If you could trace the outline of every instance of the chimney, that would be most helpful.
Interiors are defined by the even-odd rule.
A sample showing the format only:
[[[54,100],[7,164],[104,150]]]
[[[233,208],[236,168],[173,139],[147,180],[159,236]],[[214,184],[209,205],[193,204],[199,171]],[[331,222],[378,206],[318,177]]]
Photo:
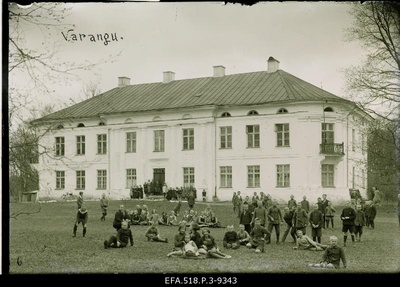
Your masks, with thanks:
[[[118,88],[122,88],[128,85],[130,85],[130,78],[126,77],[118,77]]]
[[[278,69],[279,71],[279,61],[273,58],[274,57],[269,57],[268,61],[267,70],[268,73],[272,73],[277,71]]]
[[[164,72],[163,73],[163,83],[169,83],[175,80],[175,73],[171,71],[166,71]]]
[[[217,66],[213,66],[214,70],[214,73],[213,77],[221,77],[225,76],[225,67],[223,66],[219,65]]]

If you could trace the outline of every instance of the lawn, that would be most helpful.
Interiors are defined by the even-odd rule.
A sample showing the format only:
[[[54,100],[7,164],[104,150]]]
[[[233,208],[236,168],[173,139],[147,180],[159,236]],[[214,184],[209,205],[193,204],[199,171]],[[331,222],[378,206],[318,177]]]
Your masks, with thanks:
[[[71,237],[76,214],[76,203],[67,201],[37,204],[29,203],[12,203],[10,208],[11,214],[20,211],[34,211],[40,206],[41,212],[21,215],[10,219],[9,274],[93,274],[97,273],[108,274],[183,274],[188,273],[237,274],[286,273],[290,274],[323,273],[400,273],[400,230],[395,210],[394,204],[378,208],[375,230],[365,229],[361,242],[354,247],[350,244],[345,250],[349,268],[331,271],[311,269],[306,264],[318,262],[324,253],[313,251],[296,251],[291,248],[295,245],[289,235],[285,243],[276,244],[274,230],[271,244],[266,246],[265,253],[257,254],[252,250],[242,247],[237,250],[223,250],[222,241],[226,228],[211,228],[211,233],[216,239],[218,244],[224,252],[232,256],[232,259],[211,259],[195,260],[165,257],[173,248],[173,239],[178,227],[159,226],[161,234],[169,239],[169,243],[150,242],[144,237],[146,226],[132,226],[134,245],[123,249],[104,249],[103,242],[116,232],[111,223],[120,203],[125,203],[126,208],[133,209],[138,204],[146,204],[150,209],[155,209],[159,212],[172,210],[176,203],[164,201],[125,200],[127,201],[111,201],[108,214],[105,222],[100,221],[101,213],[98,201],[86,201],[89,214],[87,233],[86,237],[82,237],[82,225],[78,227],[77,238]],[[224,226],[232,222],[237,229],[238,219],[234,216],[231,203],[209,203]],[[324,229],[322,243],[328,243],[329,236],[334,235],[338,236],[340,245],[344,244],[339,217],[335,216],[335,229]],[[203,203],[197,202],[194,209],[200,211],[207,206]],[[187,202],[183,202],[181,212],[188,208]],[[341,213],[341,207],[337,207],[338,212]],[[306,233],[310,235],[310,228]]]

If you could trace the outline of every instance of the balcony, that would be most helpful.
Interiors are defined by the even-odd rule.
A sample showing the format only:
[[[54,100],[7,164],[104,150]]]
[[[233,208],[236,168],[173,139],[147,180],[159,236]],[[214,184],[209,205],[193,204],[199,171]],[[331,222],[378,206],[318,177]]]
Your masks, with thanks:
[[[342,156],[345,154],[344,151],[344,144],[343,142],[341,143],[324,143],[320,144],[320,154],[326,155],[337,156]]]

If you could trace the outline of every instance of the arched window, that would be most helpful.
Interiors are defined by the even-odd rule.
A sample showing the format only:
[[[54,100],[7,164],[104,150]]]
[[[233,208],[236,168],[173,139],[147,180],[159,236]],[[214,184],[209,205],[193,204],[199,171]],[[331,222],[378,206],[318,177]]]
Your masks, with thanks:
[[[76,126],[79,127],[84,127],[86,126],[82,123],[80,123]]]
[[[134,121],[130,118],[129,118],[125,120],[125,123],[131,123]]]
[[[153,121],[161,121],[162,119],[158,116],[157,116],[153,118]]]
[[[100,121],[98,125],[101,126],[105,126],[106,125],[104,121]]]
[[[61,124],[57,126],[57,129],[64,129],[64,126]]]
[[[324,112],[333,112],[333,109],[330,107],[326,107],[324,110]]]
[[[221,117],[231,117],[231,114],[229,112],[226,112],[222,113]]]
[[[278,114],[288,113],[288,110],[285,108],[281,108],[277,111],[277,115]]]
[[[258,115],[258,112],[254,110],[250,110],[252,111],[248,112],[248,115]]]
[[[192,119],[192,116],[190,114],[187,114],[183,115],[182,119]]]

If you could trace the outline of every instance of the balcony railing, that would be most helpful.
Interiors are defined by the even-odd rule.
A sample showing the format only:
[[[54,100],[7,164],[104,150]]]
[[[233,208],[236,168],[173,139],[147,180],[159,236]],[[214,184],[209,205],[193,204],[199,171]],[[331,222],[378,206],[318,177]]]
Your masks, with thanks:
[[[320,144],[320,154],[329,155],[344,155],[344,143],[322,143],[324,144]]]

